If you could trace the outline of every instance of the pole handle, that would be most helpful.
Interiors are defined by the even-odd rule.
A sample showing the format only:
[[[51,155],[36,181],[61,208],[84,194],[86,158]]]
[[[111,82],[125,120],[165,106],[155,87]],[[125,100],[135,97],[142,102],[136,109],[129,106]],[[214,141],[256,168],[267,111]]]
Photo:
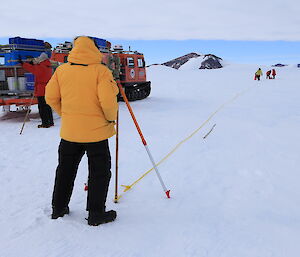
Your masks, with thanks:
[[[134,114],[132,109],[130,105],[126,95],[123,89],[121,84],[119,82],[118,84],[119,90],[123,98],[123,99],[125,102],[129,111],[134,123],[141,138],[142,142],[146,147],[147,143],[144,137],[137,121]]]
[[[116,153],[115,166],[115,195],[114,202],[117,203],[119,198],[118,195],[118,156],[119,148],[118,150],[119,142],[119,110],[117,111],[116,128]]]

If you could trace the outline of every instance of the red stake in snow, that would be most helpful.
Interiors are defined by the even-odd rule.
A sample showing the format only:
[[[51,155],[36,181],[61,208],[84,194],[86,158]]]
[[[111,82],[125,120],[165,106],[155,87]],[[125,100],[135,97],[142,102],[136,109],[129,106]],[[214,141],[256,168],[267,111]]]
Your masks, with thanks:
[[[125,101],[126,104],[134,123],[139,134],[143,144],[147,152],[151,162],[156,172],[158,178],[165,193],[168,199],[169,197],[170,199],[170,190],[167,190],[167,189],[158,170],[152,155],[147,145],[147,143],[144,137],[137,121],[134,114],[132,109],[127,98],[123,89],[120,83],[118,83],[119,89],[124,101]]]

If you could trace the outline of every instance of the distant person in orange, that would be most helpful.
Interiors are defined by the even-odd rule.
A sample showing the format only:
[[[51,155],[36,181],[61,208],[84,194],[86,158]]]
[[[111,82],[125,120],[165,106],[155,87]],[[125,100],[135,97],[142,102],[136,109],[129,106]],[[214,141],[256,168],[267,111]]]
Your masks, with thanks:
[[[275,79],[276,73],[275,69],[272,69],[272,75],[273,79]]]
[[[270,79],[271,71],[272,70],[270,70],[266,72],[266,79]]]

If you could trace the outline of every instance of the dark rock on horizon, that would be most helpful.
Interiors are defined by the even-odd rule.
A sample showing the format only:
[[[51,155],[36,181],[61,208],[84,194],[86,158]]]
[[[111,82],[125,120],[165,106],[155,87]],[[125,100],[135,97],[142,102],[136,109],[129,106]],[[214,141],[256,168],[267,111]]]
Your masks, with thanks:
[[[190,53],[185,55],[174,59],[167,62],[161,64],[175,69],[178,69],[192,58],[198,58],[203,57],[203,60],[199,69],[214,69],[221,68],[223,67],[220,62],[223,59],[213,54],[200,55],[196,53]]]
[[[176,58],[167,62],[161,64],[172,68],[178,69],[184,64],[190,60],[191,58],[195,58],[200,57],[200,55],[196,53],[191,53],[187,54],[183,56]]]
[[[279,64],[272,65],[272,67],[281,67],[288,66],[286,64],[282,64],[278,63]]]
[[[206,59],[202,62],[200,67],[198,68],[201,69],[216,69],[221,68],[223,67],[220,62],[223,59],[212,54],[208,54],[204,56],[204,59]]]

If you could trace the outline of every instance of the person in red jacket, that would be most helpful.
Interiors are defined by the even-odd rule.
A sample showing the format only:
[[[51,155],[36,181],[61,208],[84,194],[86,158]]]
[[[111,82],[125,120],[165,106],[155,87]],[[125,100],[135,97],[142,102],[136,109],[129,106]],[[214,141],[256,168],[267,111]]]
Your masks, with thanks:
[[[39,113],[43,124],[38,125],[38,128],[48,128],[54,126],[52,110],[50,106],[46,103],[45,98],[45,88],[52,75],[52,68],[47,53],[41,53],[40,57],[35,58],[32,63],[26,63],[22,61],[19,55],[19,61],[23,68],[28,71],[35,75],[34,94],[38,100],[38,105]]]
[[[276,73],[275,69],[272,69],[272,73],[273,79],[275,79]]]
[[[271,71],[272,70],[270,70],[266,72],[266,79],[270,79]]]

